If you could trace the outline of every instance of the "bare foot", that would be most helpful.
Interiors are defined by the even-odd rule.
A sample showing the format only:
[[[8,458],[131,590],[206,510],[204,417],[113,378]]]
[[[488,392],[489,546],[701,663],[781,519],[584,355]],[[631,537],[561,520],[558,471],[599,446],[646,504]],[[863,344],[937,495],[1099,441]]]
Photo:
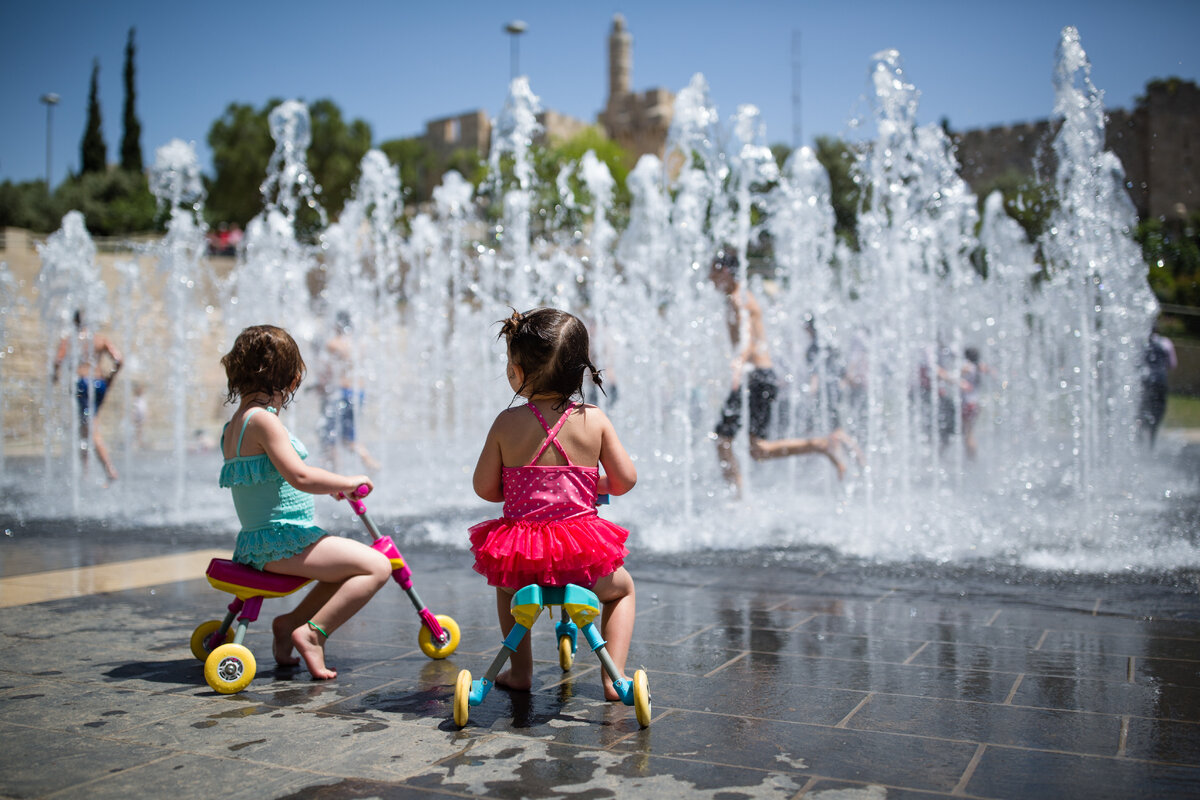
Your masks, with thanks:
[[[603,683],[603,688],[605,699],[608,701],[621,701],[622,699],[618,692],[617,692],[607,674],[605,672]]]
[[[840,427],[833,432],[832,436],[843,449],[843,451],[847,449],[852,452],[859,467],[865,467],[866,463],[865,456],[857,441],[843,430]]]
[[[300,659],[293,655],[292,628],[290,620],[283,615],[274,618],[272,623],[273,641],[273,651],[276,663],[282,666],[295,666],[300,663]]]
[[[303,659],[311,675],[316,679],[325,680],[335,678],[337,674],[336,670],[326,668],[324,660],[324,637],[305,623],[294,630],[291,635],[292,643]]]
[[[846,470],[845,464],[837,454],[835,444],[835,437],[831,436],[826,439],[824,454],[830,459],[837,471],[838,481],[843,480]]]
[[[513,679],[511,668],[502,672],[498,675],[495,681],[495,685],[515,691],[530,691],[532,682],[531,676],[522,680]]]

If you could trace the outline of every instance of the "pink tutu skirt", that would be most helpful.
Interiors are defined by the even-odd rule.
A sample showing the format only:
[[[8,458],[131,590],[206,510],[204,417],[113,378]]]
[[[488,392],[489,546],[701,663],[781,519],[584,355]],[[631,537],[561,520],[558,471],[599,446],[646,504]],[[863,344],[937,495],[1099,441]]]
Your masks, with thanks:
[[[477,524],[469,529],[471,549],[475,556],[474,569],[487,578],[489,585],[515,589],[531,584],[560,586],[572,583],[590,588],[600,578],[622,566],[629,551],[624,545],[629,531],[598,516],[587,516],[555,521],[495,519]]]

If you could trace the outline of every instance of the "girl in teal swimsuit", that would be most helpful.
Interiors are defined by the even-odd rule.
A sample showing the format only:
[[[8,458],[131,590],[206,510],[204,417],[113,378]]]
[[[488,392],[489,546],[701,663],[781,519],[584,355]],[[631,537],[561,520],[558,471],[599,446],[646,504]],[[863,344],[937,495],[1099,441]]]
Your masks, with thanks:
[[[278,327],[263,325],[245,328],[221,362],[227,374],[227,403],[240,403],[222,435],[223,464],[219,485],[231,489],[241,527],[232,559],[265,571],[308,578],[318,582],[294,610],[273,620],[274,656],[281,665],[299,664],[291,650],[297,650],[315,679],[335,678],[337,673],[325,665],[324,646],[328,636],[359,610],[387,581],[392,567],[386,556],[360,542],[328,534],[313,523],[314,494],[349,495],[361,485],[373,486],[367,475],[346,476],[304,464],[307,452],[278,419],[279,410],[289,405],[305,373],[305,365],[293,337]]]

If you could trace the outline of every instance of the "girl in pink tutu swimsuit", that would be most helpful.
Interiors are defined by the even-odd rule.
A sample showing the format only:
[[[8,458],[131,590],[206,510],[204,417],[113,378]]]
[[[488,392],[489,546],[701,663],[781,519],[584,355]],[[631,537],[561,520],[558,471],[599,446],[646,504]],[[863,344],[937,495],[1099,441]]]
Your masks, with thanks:
[[[597,516],[596,503],[598,494],[622,495],[636,485],[636,470],[605,413],[595,406],[572,400],[580,396],[585,370],[598,387],[602,379],[590,360],[588,332],[579,319],[561,310],[541,308],[504,320],[501,335],[507,342],[509,384],[528,404],[501,412],[490,429],[474,473],[473,488],[483,500],[504,503],[503,517],[475,525],[469,530],[475,567],[497,590],[497,615],[506,637],[515,623],[509,609],[512,593],[530,583],[558,586],[573,583],[592,589],[602,604],[601,631],[612,659],[623,676],[634,623],[635,597],[633,580],[623,565],[628,531]],[[530,637],[526,635],[495,682],[511,689],[528,690],[533,682]],[[620,699],[604,673],[604,689],[607,700]]]

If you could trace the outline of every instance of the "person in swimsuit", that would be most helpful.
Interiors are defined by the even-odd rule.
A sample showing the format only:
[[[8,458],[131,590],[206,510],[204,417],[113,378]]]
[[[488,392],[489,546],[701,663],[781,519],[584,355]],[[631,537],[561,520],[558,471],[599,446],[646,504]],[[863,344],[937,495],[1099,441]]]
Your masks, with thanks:
[[[724,250],[718,252],[711,265],[709,276],[712,283],[727,299],[727,327],[735,352],[732,364],[732,385],[715,430],[718,454],[723,476],[736,495],[741,496],[742,478],[737,458],[733,451],[733,440],[742,425],[742,383],[745,370],[750,369],[748,380],[750,457],[757,461],[809,454],[819,454],[829,459],[841,480],[846,470],[840,450],[850,444],[847,435],[839,429],[828,436],[770,440],[771,417],[778,392],[778,382],[767,347],[761,307],[753,294],[737,280],[738,257],[734,252]]]
[[[325,345],[318,387],[323,397],[323,434],[336,468],[339,461],[339,450],[344,447],[355,453],[368,470],[377,470],[380,466],[356,435],[355,411],[362,406],[364,394],[361,388],[357,387],[353,368],[357,361],[355,348],[351,336],[351,322],[348,312],[341,311],[336,315],[336,333]]]
[[[603,383],[590,358],[588,331],[579,319],[561,310],[541,308],[506,319],[500,335],[507,340],[507,377],[510,386],[527,404],[500,412],[489,431],[474,472],[473,489],[484,500],[504,503],[502,517],[471,526],[470,537],[475,569],[496,589],[497,613],[505,637],[516,623],[509,610],[512,593],[529,584],[560,586],[573,583],[592,589],[602,604],[601,631],[617,669],[623,676],[634,624],[635,596],[633,580],[624,566],[628,531],[598,516],[595,505],[599,494],[622,495],[635,486],[637,471],[603,410],[580,401],[585,370],[598,388]],[[529,635],[510,656],[509,668],[496,678],[497,685],[523,691],[531,688],[533,663]],[[602,670],[605,699],[619,699],[606,672]]]
[[[75,396],[78,410],[80,449],[81,457],[86,467],[90,443],[102,465],[109,481],[116,480],[118,475],[112,463],[105,443],[97,424],[93,424],[105,399],[107,391],[122,366],[122,355],[110,339],[102,334],[92,333],[86,326],[82,311],[78,310],[74,313],[75,337],[64,336],[59,344],[53,369],[53,382],[57,382],[62,363],[69,357],[75,358]]]
[[[300,663],[291,653],[294,647],[315,679],[336,678],[337,672],[325,664],[325,640],[369,601],[388,579],[393,568],[385,555],[360,542],[330,535],[314,523],[314,494],[351,495],[361,486],[373,487],[368,475],[342,475],[305,464],[308,452],[277,417],[291,402],[303,378],[306,367],[294,339],[283,329],[266,324],[245,328],[221,362],[227,375],[227,402],[239,405],[221,435],[224,460],[218,485],[231,489],[240,524],[233,560],[261,570],[312,579],[318,583],[292,611],[273,620],[274,656],[282,666]]]

